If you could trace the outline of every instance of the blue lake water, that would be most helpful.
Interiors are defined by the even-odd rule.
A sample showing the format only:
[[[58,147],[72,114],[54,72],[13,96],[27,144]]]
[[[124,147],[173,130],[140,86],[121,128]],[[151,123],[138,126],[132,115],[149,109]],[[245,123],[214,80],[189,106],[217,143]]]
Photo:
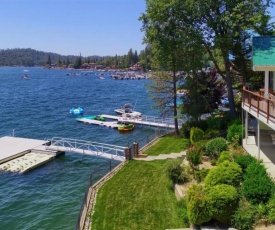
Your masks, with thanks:
[[[138,127],[132,132],[126,134],[120,133],[114,129],[81,123],[75,120],[76,116],[70,114],[69,109],[80,106],[85,109],[84,115],[115,114],[113,110],[125,103],[136,104],[134,109],[146,115],[159,115],[158,111],[151,110],[153,103],[149,98],[145,85],[150,80],[114,80],[104,71],[105,80],[100,80],[97,72],[82,76],[66,76],[71,71],[35,68],[27,68],[30,80],[20,79],[26,68],[11,67],[1,67],[0,72],[0,108],[1,112],[0,121],[0,136],[12,135],[13,129],[15,136],[37,139],[49,139],[53,137],[64,137],[105,143],[125,146],[156,132],[152,127]],[[0,172],[0,229],[10,230],[19,229],[60,229],[64,230],[74,229],[90,174],[93,171],[97,170],[97,179],[104,175],[109,168],[109,160],[71,153],[66,154],[43,166],[25,174]],[[101,170],[97,169],[98,165],[102,165]],[[113,166],[117,163],[113,162]]]

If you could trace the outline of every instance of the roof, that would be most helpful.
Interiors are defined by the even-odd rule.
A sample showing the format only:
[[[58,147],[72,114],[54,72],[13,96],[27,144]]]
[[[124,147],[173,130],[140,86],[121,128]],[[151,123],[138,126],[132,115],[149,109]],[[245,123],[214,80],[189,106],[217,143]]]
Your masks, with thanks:
[[[253,37],[252,40],[252,67],[254,71],[275,71],[275,36],[259,36],[257,37]]]

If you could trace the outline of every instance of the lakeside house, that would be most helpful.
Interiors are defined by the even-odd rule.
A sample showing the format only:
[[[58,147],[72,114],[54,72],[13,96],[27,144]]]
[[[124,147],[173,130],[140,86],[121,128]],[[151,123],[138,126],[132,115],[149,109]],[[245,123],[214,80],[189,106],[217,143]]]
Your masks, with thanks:
[[[266,166],[268,171],[272,174],[274,174],[271,168],[274,167],[275,157],[274,149],[275,147],[275,78],[275,36],[260,36],[252,38],[252,65],[253,71],[260,71],[264,72],[264,84],[262,88],[257,91],[252,91],[249,86],[249,84],[243,87],[242,108],[243,108],[245,117],[245,138],[243,141],[243,147],[252,155],[259,159],[262,159]]]

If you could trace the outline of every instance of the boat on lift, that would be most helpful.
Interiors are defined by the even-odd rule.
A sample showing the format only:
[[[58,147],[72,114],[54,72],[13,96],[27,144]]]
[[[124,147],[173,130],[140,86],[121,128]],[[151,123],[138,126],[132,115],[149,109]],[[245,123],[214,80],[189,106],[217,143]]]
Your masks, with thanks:
[[[141,117],[142,115],[142,113],[138,112],[133,110],[133,108],[132,104],[128,103],[127,103],[123,105],[122,105],[120,109],[116,109],[114,110],[118,115],[122,115],[124,114],[128,117]]]

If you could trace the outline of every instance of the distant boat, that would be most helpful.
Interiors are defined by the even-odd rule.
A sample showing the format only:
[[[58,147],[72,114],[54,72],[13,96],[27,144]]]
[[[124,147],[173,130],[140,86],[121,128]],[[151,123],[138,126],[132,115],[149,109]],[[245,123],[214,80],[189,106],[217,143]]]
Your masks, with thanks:
[[[21,79],[28,80],[30,79],[28,75],[26,74],[24,74],[21,78]]]
[[[100,76],[99,79],[103,80],[106,79],[102,76]]]

